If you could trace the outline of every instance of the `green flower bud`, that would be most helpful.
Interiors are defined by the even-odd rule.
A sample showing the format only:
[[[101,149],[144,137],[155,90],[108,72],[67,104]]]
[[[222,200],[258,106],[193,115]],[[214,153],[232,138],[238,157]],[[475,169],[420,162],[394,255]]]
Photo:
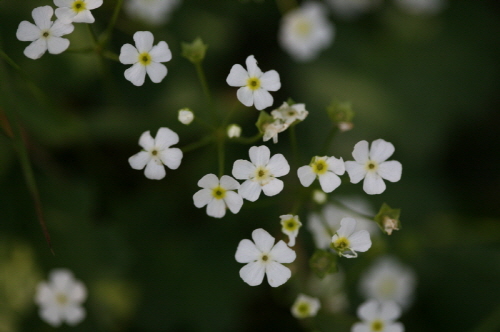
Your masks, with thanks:
[[[399,219],[400,217],[401,209],[393,209],[384,202],[378,213],[374,218],[379,226],[386,234],[391,235],[394,230],[401,230],[401,223]]]
[[[204,44],[201,38],[197,37],[192,43],[188,43],[182,42],[181,47],[182,45],[182,56],[186,58],[191,62],[195,64],[197,64],[201,63],[205,56],[206,51],[208,47],[208,45]]]
[[[317,249],[313,255],[310,259],[309,263],[312,270],[319,278],[323,278],[327,275],[332,273],[337,272],[337,256],[331,252],[325,250]]]
[[[352,120],[354,116],[354,112],[352,110],[352,106],[350,102],[339,102],[333,101],[327,108],[327,112],[331,119],[341,132],[347,131],[353,128]]]

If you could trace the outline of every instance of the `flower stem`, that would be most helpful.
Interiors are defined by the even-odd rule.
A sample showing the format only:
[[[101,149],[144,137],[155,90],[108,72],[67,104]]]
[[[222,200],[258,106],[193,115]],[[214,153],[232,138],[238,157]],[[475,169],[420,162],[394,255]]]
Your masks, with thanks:
[[[101,39],[99,43],[100,48],[103,49],[108,42],[111,37],[113,29],[115,25],[121,9],[123,2],[123,0],[117,0],[111,20],[106,29],[104,33],[102,34]]]
[[[295,165],[297,165],[299,157],[298,152],[297,140],[296,135],[295,125],[292,125],[290,128],[290,135],[289,133],[291,147],[292,149],[293,160]]]
[[[212,136],[206,136],[201,139],[200,140],[187,145],[181,148],[182,152],[185,153],[190,152],[197,149],[207,145],[211,142],[212,142],[213,138]]]
[[[250,144],[254,143],[260,139],[262,138],[263,134],[259,132],[255,135],[251,137],[239,137],[231,138],[231,141],[237,142],[243,144]]]
[[[225,134],[223,130],[222,130],[218,133],[217,142],[218,159],[219,171],[219,178],[223,176],[224,174],[224,165],[225,153],[224,149],[225,139]]]
[[[328,152],[332,142],[338,131],[338,128],[335,126],[333,126],[328,135],[320,152],[321,157],[322,156],[327,155]]]

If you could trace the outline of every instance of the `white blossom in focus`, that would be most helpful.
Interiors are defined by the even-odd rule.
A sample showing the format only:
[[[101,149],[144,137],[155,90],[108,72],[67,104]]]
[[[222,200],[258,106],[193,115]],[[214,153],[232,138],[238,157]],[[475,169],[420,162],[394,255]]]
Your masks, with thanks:
[[[143,149],[142,151],[134,155],[128,159],[130,166],[134,169],[140,170],[145,168],[145,176],[150,179],[160,180],[166,176],[164,165],[174,170],[178,168],[184,155],[179,148],[171,148],[171,146],[179,142],[179,138],[177,134],[168,128],[163,127],[158,130],[157,136],[153,139],[149,131],[144,132],[139,139],[139,144]]]
[[[305,3],[298,8],[290,11],[285,14],[282,19],[279,34],[279,41],[282,47],[297,61],[309,61],[314,59],[320,51],[328,47],[331,43],[334,37],[335,29],[326,16],[328,12],[324,5],[318,2],[310,1]]]
[[[165,23],[169,20],[171,12],[180,4],[181,0],[126,0],[124,4],[124,8],[126,13],[131,17],[141,20],[152,25],[157,25]]]
[[[153,46],[154,38],[152,33],[148,31],[139,31],[134,34],[133,38],[136,46],[129,44],[124,44],[121,48],[119,60],[122,64],[132,64],[133,66],[127,69],[124,74],[125,78],[138,87],[144,84],[146,72],[154,83],[160,83],[167,74],[167,67],[160,62],[167,62],[171,60],[172,56],[171,52],[166,42],[161,41],[155,46]]]
[[[282,228],[282,232],[289,236],[289,241],[288,246],[292,247],[293,246],[295,245],[295,240],[298,234],[299,230],[299,229],[302,225],[303,224],[299,221],[299,217],[296,215],[287,214],[289,215],[284,215],[280,216]]]
[[[182,109],[178,111],[178,119],[182,124],[189,125],[194,119],[194,113],[190,110],[186,108],[187,109]]]
[[[206,205],[207,207],[207,215],[217,218],[223,218],[226,212],[226,208],[228,208],[235,214],[239,212],[243,204],[243,198],[233,190],[239,189],[240,185],[236,180],[229,176],[224,175],[219,179],[215,174],[208,174],[199,179],[198,186],[203,188],[194,194],[193,198],[195,207],[201,208]]]
[[[86,310],[80,305],[86,300],[87,292],[85,285],[81,282],[74,279],[73,275],[69,270],[63,269],[55,269],[50,272],[48,282],[40,282],[37,287],[35,298],[35,302],[39,307],[39,314],[42,320],[55,327],[59,326],[65,322],[69,325],[75,325],[81,322],[86,317]]]
[[[103,0],[54,0],[54,4],[59,7],[55,11],[55,16],[59,19],[64,23],[94,23],[95,19],[90,11],[99,7],[103,4]]]
[[[338,159],[334,157],[329,157],[325,156],[323,157],[315,156],[310,164],[298,168],[297,173],[302,186],[309,187],[316,178],[318,178],[322,189],[324,192],[329,193],[336,189],[341,183],[341,181],[338,175],[343,175],[345,172],[345,166],[342,158]]]
[[[355,18],[372,10],[380,4],[381,0],[326,0],[332,9],[333,12],[338,16],[345,19],[350,19]]]
[[[286,101],[277,109],[272,111],[271,114],[274,119],[279,119],[284,123],[289,126],[293,124],[294,122],[298,121],[302,121],[308,116],[308,112],[305,108],[305,104],[297,104],[289,105]]]
[[[52,54],[60,54],[68,48],[70,43],[68,39],[60,37],[69,34],[74,31],[74,26],[71,24],[66,24],[59,20],[52,22],[53,9],[49,6],[36,7],[32,12],[32,16],[34,20],[35,24],[33,24],[27,21],[23,21],[20,23],[15,36],[21,41],[31,41],[32,43],[24,49],[24,53],[28,58],[37,59],[41,57],[47,50]]]
[[[240,263],[247,263],[244,267],[240,269],[240,276],[245,282],[251,286],[261,285],[265,274],[269,283],[272,287],[277,287],[285,283],[291,277],[291,273],[290,269],[282,265],[282,263],[292,263],[296,257],[296,253],[292,250],[281,240],[274,245],[275,239],[266,231],[262,229],[257,229],[252,232],[253,242],[247,239],[241,240],[238,246],[235,256],[236,261]]]
[[[404,326],[399,322],[394,322],[401,316],[401,310],[397,304],[393,302],[386,302],[380,303],[375,300],[370,300],[358,306],[357,315],[363,321],[354,324],[351,329],[351,332],[404,332]]]
[[[356,219],[346,217],[341,220],[341,226],[333,236],[331,242],[331,248],[335,250],[339,255],[348,258],[353,258],[357,257],[357,252],[366,252],[371,247],[372,243],[368,231],[364,230],[356,231]]]
[[[291,312],[294,317],[301,319],[309,317],[314,317],[317,313],[321,306],[319,299],[314,297],[308,296],[304,294],[299,294],[292,307]]]
[[[237,138],[241,136],[241,134],[242,130],[240,126],[236,124],[232,124],[227,127],[227,136],[230,138]]]
[[[350,177],[351,183],[357,183],[364,179],[363,188],[366,193],[371,195],[375,194],[379,194],[385,191],[386,187],[383,179],[393,182],[399,181],[402,173],[402,166],[400,162],[396,161],[386,161],[395,151],[394,145],[382,139],[379,139],[372,142],[370,150],[367,141],[360,141],[355,146],[352,155],[356,161],[345,161],[345,167]]]
[[[279,74],[274,69],[263,73],[257,65],[257,61],[253,55],[249,55],[246,60],[246,70],[239,64],[235,64],[231,69],[226,81],[231,86],[236,87],[240,87],[237,92],[237,98],[242,104],[248,107],[255,105],[256,110],[262,110],[272,105],[273,103],[273,96],[267,91],[275,91],[279,90],[281,86]]]
[[[444,10],[447,4],[447,0],[394,0],[396,5],[398,5],[401,9],[409,14],[414,15],[435,15],[439,14],[443,10]]]

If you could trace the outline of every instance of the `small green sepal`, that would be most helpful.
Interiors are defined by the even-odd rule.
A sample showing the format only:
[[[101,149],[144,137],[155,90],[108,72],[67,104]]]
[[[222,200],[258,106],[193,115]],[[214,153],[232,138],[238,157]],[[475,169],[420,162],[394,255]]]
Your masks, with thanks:
[[[399,230],[402,228],[400,218],[401,209],[395,209],[391,208],[387,203],[383,203],[378,213],[374,218],[375,221],[379,226],[386,234],[391,235],[394,230]]]
[[[352,120],[355,114],[352,109],[352,106],[350,102],[343,102],[333,101],[327,108],[328,115],[341,132],[344,132],[352,129],[353,125]]]
[[[191,62],[195,64],[201,63],[205,56],[208,45],[203,43],[202,39],[198,36],[193,42],[189,43],[182,42],[181,47],[182,45],[182,56],[189,60]]]
[[[312,270],[318,277],[322,279],[327,275],[338,271],[337,264],[337,256],[330,251],[322,250],[318,248],[310,259],[309,263]]]
[[[260,133],[264,134],[265,132],[265,127],[269,124],[273,122],[274,122],[274,118],[271,115],[264,111],[260,111],[258,119],[255,125],[258,129]]]

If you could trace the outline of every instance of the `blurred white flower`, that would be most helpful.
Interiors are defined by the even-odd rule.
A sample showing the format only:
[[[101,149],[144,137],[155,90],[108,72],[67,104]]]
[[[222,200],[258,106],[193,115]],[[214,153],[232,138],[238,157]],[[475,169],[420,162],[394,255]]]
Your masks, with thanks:
[[[360,292],[366,299],[375,299],[381,301],[394,301],[403,308],[407,308],[411,303],[416,284],[416,276],[414,271],[409,267],[402,264],[393,257],[385,256],[378,259],[373,264],[361,277],[359,286]]]
[[[262,190],[266,196],[273,196],[281,192],[284,186],[283,181],[276,179],[289,173],[290,167],[283,154],[276,154],[270,157],[270,149],[266,146],[254,146],[249,149],[249,154],[251,162],[246,160],[236,160],[233,165],[232,174],[236,179],[245,180],[240,187],[239,192],[242,197],[252,202],[258,199]]]
[[[398,305],[393,302],[388,302],[380,303],[375,300],[371,300],[362,304],[358,307],[357,314],[359,318],[364,322],[360,323],[355,323],[352,327],[351,332],[380,332],[384,331],[389,332],[404,332],[404,326],[399,322],[394,322],[401,316],[401,311]]]
[[[103,4],[103,0],[54,0],[54,4],[59,7],[55,11],[55,16],[59,19],[64,23],[94,23],[95,19],[90,11],[99,7]]]
[[[267,141],[271,139],[272,138],[275,145],[278,141],[278,133],[285,131],[288,127],[288,125],[281,120],[275,120],[274,122],[268,123],[263,125],[264,129],[263,142]]]
[[[307,288],[311,294],[321,299],[322,307],[325,310],[332,313],[339,313],[345,311],[348,307],[348,300],[347,295],[344,289],[344,284],[345,276],[341,269],[339,272],[328,274],[322,278],[320,278],[314,274],[311,275],[307,282]]]
[[[316,178],[318,178],[322,189],[324,192],[329,193],[336,189],[341,183],[341,181],[338,175],[343,175],[345,172],[345,166],[342,158],[338,159],[334,157],[329,157],[325,156],[323,157],[315,156],[310,165],[306,165],[298,168],[297,173],[302,186],[309,187]]]
[[[241,132],[242,130],[240,126],[236,124],[232,124],[227,127],[227,136],[230,138],[237,138],[241,136]]]
[[[245,282],[251,286],[255,286],[261,284],[266,273],[269,284],[273,287],[277,287],[285,283],[291,276],[291,270],[280,263],[292,263],[296,257],[296,253],[292,250],[281,240],[274,246],[275,239],[266,231],[262,229],[257,229],[252,232],[253,242],[247,239],[241,240],[238,246],[235,256],[236,261],[240,263],[247,263],[244,267],[240,269],[240,276]]]
[[[21,41],[31,41],[32,43],[24,49],[24,53],[28,58],[37,59],[41,57],[47,50],[52,54],[60,54],[68,48],[70,43],[68,39],[61,38],[61,36],[66,35],[74,31],[74,26],[71,24],[66,24],[59,20],[52,22],[53,9],[49,6],[36,7],[32,12],[32,16],[34,20],[35,24],[33,24],[27,21],[23,21],[20,23],[15,36]]]
[[[39,306],[39,314],[42,319],[52,326],[57,327],[65,322],[70,325],[75,325],[82,321],[86,315],[86,310],[80,305],[86,300],[87,292],[85,285],[81,282],[74,279],[73,275],[69,270],[63,269],[55,269],[50,272],[48,282],[40,282],[37,287],[37,291],[35,297],[35,301]]]
[[[171,12],[180,4],[181,0],[126,0],[124,4],[124,8],[127,14],[131,17],[141,20],[145,22],[153,25],[157,25],[165,23],[169,20]]]
[[[351,183],[357,183],[364,179],[363,188],[366,193],[371,195],[375,194],[379,194],[385,191],[386,187],[383,179],[393,182],[399,181],[402,173],[402,166],[400,162],[396,161],[386,161],[395,151],[394,145],[382,139],[379,139],[372,142],[370,150],[369,151],[368,142],[364,140],[357,143],[354,148],[352,155],[356,161],[345,161],[345,167],[350,177]]]
[[[305,104],[297,104],[289,105],[286,101],[277,109],[272,111],[271,114],[274,119],[279,119],[288,126],[292,124],[296,121],[302,121],[308,116],[308,112],[305,108]]]
[[[178,168],[184,155],[181,150],[177,148],[170,148],[170,146],[178,143],[179,139],[178,135],[168,128],[163,127],[158,130],[156,137],[153,139],[149,131],[144,132],[139,139],[139,144],[144,150],[134,155],[128,159],[130,165],[133,169],[142,170],[145,166],[145,176],[150,179],[160,180],[166,176],[164,165],[174,170]]]
[[[178,111],[178,119],[182,124],[189,125],[194,119],[194,113],[190,110],[186,108]]]
[[[198,186],[203,188],[194,194],[193,198],[195,206],[199,208],[207,205],[207,215],[217,218],[223,218],[226,212],[226,207],[230,209],[235,214],[239,212],[243,204],[243,198],[233,190],[239,189],[240,185],[236,180],[229,176],[223,175],[219,180],[217,176],[213,174],[207,174],[198,181]]]
[[[289,241],[288,246],[291,246],[290,247],[295,245],[295,240],[298,234],[299,230],[299,229],[302,225],[303,224],[299,221],[299,217],[296,215],[287,214],[289,215],[284,215],[280,216],[281,220],[282,230],[282,232],[289,236]]]
[[[273,103],[273,98],[268,91],[275,91],[279,90],[281,86],[279,74],[274,69],[263,73],[257,65],[257,61],[253,55],[249,55],[246,60],[247,71],[239,64],[235,64],[231,69],[226,81],[231,86],[236,87],[240,87],[237,92],[238,100],[247,107],[254,105],[257,110],[262,110],[272,105]]]
[[[331,7],[333,12],[338,16],[345,19],[350,19],[355,18],[372,10],[380,4],[381,0],[326,0]]]
[[[304,3],[301,7],[290,11],[283,16],[281,23],[279,34],[279,41],[282,47],[297,61],[309,61],[314,59],[320,51],[328,47],[331,43],[334,37],[335,29],[332,23],[330,23],[327,17],[327,11],[324,5],[318,2],[309,1]]]
[[[155,46],[153,46],[154,38],[152,33],[148,31],[139,31],[134,34],[133,38],[135,42],[136,47],[130,44],[124,44],[121,48],[119,60],[122,64],[132,64],[134,65],[125,71],[125,78],[138,87],[144,84],[146,72],[154,83],[160,83],[167,74],[167,67],[160,62],[166,62],[171,60],[172,56],[171,52],[166,42],[161,41]]]
[[[314,317],[317,313],[321,306],[319,299],[314,297],[308,296],[304,294],[299,294],[292,307],[291,312],[293,316],[300,319],[310,317]]]
[[[414,15],[435,15],[440,13],[445,8],[447,4],[447,0],[394,0],[396,5],[398,5],[401,9],[409,14]]]
[[[323,191],[316,189],[313,192],[313,201],[320,205],[325,204],[328,198],[324,191]]]
[[[364,230],[356,231],[356,219],[346,217],[341,220],[341,226],[333,236],[331,241],[331,248],[337,251],[339,255],[348,258],[353,258],[357,257],[357,252],[366,252],[371,247],[372,243],[368,231]]]

